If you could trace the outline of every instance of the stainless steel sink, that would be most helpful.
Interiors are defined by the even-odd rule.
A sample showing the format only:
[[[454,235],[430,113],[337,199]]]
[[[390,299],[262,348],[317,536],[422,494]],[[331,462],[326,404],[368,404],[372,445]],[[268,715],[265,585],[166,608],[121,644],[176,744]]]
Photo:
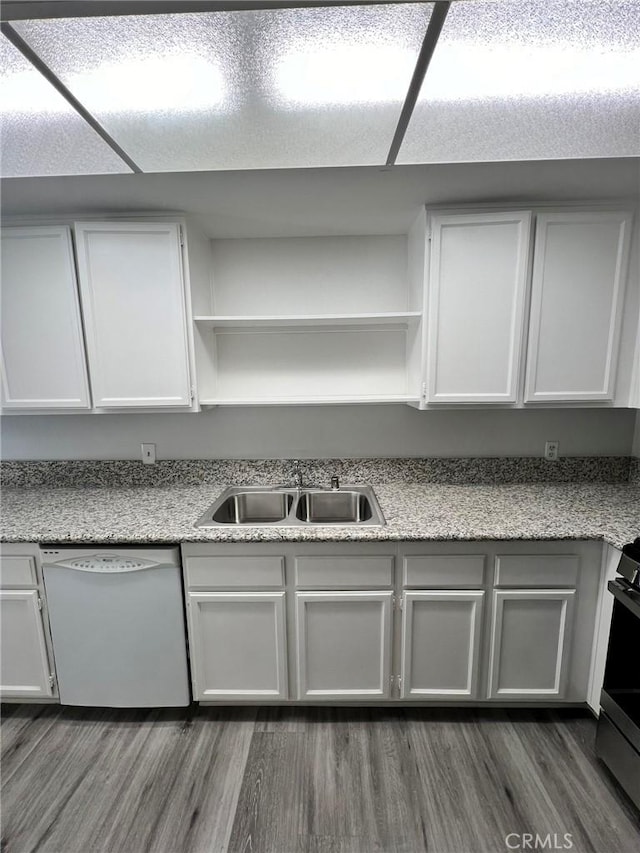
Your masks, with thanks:
[[[281,521],[286,518],[292,508],[293,500],[293,495],[289,493],[266,491],[243,491],[228,496],[212,513],[212,521],[223,524],[269,524]]]
[[[196,522],[196,528],[208,528],[222,526],[311,526],[316,525],[381,526],[386,523],[372,488],[368,486],[348,486],[339,489],[239,486],[228,487]]]
[[[303,522],[319,524],[361,524],[371,520],[373,513],[371,502],[367,496],[359,491],[341,489],[337,491],[307,491],[303,493],[298,501],[296,509],[296,518]]]

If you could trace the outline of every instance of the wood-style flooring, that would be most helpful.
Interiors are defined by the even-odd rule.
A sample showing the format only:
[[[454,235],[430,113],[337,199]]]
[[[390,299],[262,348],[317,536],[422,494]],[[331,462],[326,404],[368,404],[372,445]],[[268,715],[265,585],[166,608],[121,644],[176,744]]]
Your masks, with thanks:
[[[180,711],[124,711],[5,704],[2,722],[2,853],[144,853],[182,853],[201,851],[244,853],[421,853],[478,853],[514,850],[571,850],[575,853],[639,853],[640,817],[593,754],[595,720],[584,714],[571,711],[289,708],[210,709],[194,707]]]

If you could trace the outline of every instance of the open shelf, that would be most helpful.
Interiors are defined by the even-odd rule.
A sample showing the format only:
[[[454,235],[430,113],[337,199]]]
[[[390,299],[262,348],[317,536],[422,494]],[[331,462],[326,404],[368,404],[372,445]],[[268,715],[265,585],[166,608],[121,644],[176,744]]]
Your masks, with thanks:
[[[197,261],[200,274],[193,281],[191,289],[199,406],[214,406],[419,403],[423,310],[424,253],[426,220],[424,216],[410,234],[293,238],[266,238],[202,241]],[[193,235],[190,231],[189,251],[195,251]]]
[[[224,398],[200,399],[200,405],[205,407],[210,406],[224,406],[283,405],[341,405],[387,403],[420,403],[420,398],[416,396],[402,395],[352,395],[348,396],[300,396],[281,398],[264,397],[258,398]]]
[[[221,328],[237,328],[246,329],[258,327],[271,327],[275,328],[294,327],[347,326],[388,326],[392,325],[405,326],[411,322],[417,322],[422,318],[422,313],[418,311],[410,312],[389,312],[346,314],[269,315],[223,315],[195,316],[194,321],[204,328],[216,329]]]
[[[378,401],[409,396],[406,371],[406,329],[377,327],[371,330],[360,327],[355,329],[321,327],[300,329],[288,328],[275,333],[271,330],[221,331],[214,335],[212,383],[200,388],[200,400],[225,400],[230,405],[237,401],[320,400],[369,398]]]

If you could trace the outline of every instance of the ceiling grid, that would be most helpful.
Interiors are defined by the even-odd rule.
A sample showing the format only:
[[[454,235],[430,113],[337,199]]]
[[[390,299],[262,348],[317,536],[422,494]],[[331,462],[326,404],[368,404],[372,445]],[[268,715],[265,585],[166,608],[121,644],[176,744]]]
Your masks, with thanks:
[[[295,3],[266,0],[246,3],[98,2],[70,2],[53,4],[4,2],[2,30],[32,63],[16,57],[6,38],[2,38],[3,72],[0,77],[3,129],[3,175],[104,174],[120,171],[168,172],[364,166],[639,156],[640,152],[640,0],[462,0],[426,2]],[[81,13],[101,9],[103,16],[25,19],[29,7]],[[124,9],[154,14],[113,14]]]

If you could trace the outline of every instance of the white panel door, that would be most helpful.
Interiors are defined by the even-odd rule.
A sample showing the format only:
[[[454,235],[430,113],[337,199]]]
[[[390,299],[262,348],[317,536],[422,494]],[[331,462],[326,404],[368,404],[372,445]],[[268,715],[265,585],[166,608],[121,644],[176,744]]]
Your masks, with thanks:
[[[434,403],[494,402],[507,403],[516,401],[523,334],[524,314],[532,215],[528,210],[508,213],[492,213],[433,216],[432,221],[431,254],[429,278],[427,349],[427,401]]]
[[[194,699],[201,700],[286,699],[288,695],[287,678],[285,612],[285,593],[250,592],[216,593],[188,593],[188,605],[190,650]]]
[[[480,591],[406,591],[403,602],[402,639],[402,697],[419,699],[452,698],[477,698],[477,692],[484,592]]]
[[[296,594],[298,685],[298,699],[385,699],[390,697],[391,635],[392,592],[305,592]]]
[[[627,274],[632,214],[621,212],[570,212],[542,214],[537,217],[527,364],[525,402],[613,400],[614,394],[623,299]]]
[[[48,659],[41,613],[39,606],[39,594],[37,590],[1,590],[0,595],[0,695],[5,698],[16,697],[32,698],[37,697],[50,697],[53,693],[50,677],[52,673]]]
[[[100,408],[187,406],[191,403],[188,357],[188,345],[180,244],[179,225],[171,223],[112,223],[76,223],[78,268],[94,402]]]
[[[2,403],[5,408],[34,409],[87,409],[90,405],[84,347],[70,231],[67,227],[48,226],[41,227],[7,228],[2,232],[1,291]]]
[[[489,683],[489,699],[563,699],[566,688],[572,631],[575,590],[522,590],[512,591],[494,590]]]

